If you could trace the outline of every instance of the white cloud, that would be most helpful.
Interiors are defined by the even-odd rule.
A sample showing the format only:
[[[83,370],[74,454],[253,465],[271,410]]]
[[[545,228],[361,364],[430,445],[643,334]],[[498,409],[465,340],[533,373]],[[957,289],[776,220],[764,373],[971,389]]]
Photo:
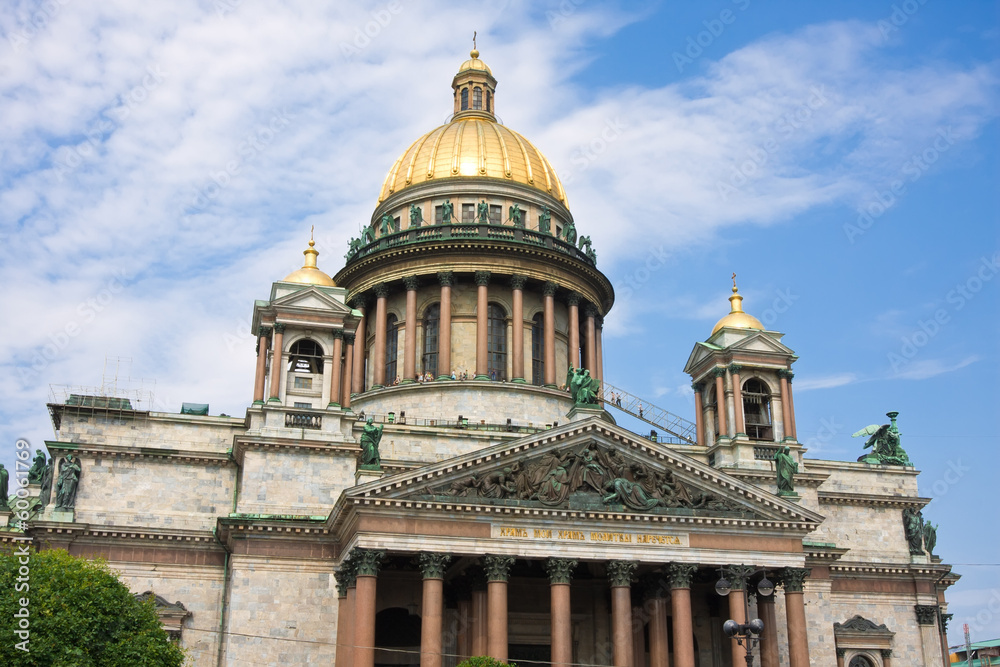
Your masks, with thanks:
[[[858,382],[860,378],[854,373],[846,372],[831,375],[815,377],[807,377],[796,379],[794,385],[796,391],[800,392],[821,389],[833,388],[851,384]]]
[[[923,380],[958,370],[979,361],[980,357],[973,355],[956,362],[949,363],[941,359],[928,359],[912,361],[901,367],[901,371],[891,376],[894,379]]]

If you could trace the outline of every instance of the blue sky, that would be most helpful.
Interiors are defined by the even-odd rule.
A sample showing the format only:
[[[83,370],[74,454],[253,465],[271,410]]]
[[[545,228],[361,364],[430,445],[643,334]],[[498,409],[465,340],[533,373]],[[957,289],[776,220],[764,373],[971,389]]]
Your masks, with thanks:
[[[855,460],[861,447],[849,434],[898,409],[904,446],[919,469],[921,494],[935,498],[924,515],[940,525],[938,553],[964,577],[950,592],[953,644],[968,621],[975,641],[1000,636],[1000,539],[994,514],[1000,268],[997,184],[1000,32],[996,2],[657,2],[639,3],[471,1],[457,9],[442,2],[308,3],[206,0],[158,4],[15,2],[0,17],[0,88],[4,120],[0,143],[0,301],[10,320],[0,349],[2,456],[10,468],[14,440],[52,437],[45,405],[52,385],[100,385],[106,357],[132,359],[120,367],[134,389],[153,390],[152,408],[177,411],[182,401],[210,402],[213,412],[242,414],[251,395],[254,345],[248,329],[253,299],[267,296],[270,283],[298,266],[310,225],[315,225],[321,268],[338,270],[348,239],[368,219],[385,173],[411,140],[442,122],[451,109],[450,79],[478,30],[480,50],[499,80],[497,110],[504,122],[532,139],[562,175],[580,232],[593,237],[600,264],[619,292],[606,326],[605,362],[607,379],[680,414],[693,415],[689,383],[681,370],[692,347],[728,309],[729,274],[737,271],[745,308],[778,331],[799,355],[795,377],[798,430],[814,457]]]

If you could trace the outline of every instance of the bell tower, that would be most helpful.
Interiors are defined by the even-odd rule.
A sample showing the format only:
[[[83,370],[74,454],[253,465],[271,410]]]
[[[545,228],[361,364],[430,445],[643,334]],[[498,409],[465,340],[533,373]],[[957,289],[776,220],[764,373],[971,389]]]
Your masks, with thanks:
[[[733,273],[732,294],[729,298],[731,311],[717,322],[708,340],[696,344],[684,369],[691,377],[695,394],[698,429],[698,442],[707,446],[710,462],[717,467],[768,468],[777,450],[787,444],[801,461],[801,449],[797,441],[791,383],[793,375],[791,367],[798,356],[780,341],[785,334],[767,330],[759,320],[743,310],[742,301]]]
[[[480,117],[495,121],[495,94],[497,82],[490,69],[479,57],[479,51],[474,48],[470,53],[470,58],[461,65],[458,72],[453,79],[452,85],[454,92],[454,119],[469,117]]]

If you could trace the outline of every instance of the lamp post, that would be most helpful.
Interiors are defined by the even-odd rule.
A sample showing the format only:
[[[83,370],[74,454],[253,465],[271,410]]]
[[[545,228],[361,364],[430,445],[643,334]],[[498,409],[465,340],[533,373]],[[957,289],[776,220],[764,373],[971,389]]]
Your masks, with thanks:
[[[723,624],[723,630],[727,637],[734,638],[740,646],[744,647],[746,654],[745,658],[747,667],[753,667],[753,657],[752,650],[759,642],[759,638],[764,629],[764,622],[757,618],[744,623],[738,623],[730,618]],[[764,572],[763,578],[757,584],[757,592],[763,596],[773,595],[774,585],[766,576],[766,570],[759,570],[741,565],[730,569],[730,575],[740,583],[740,587],[745,591],[749,578],[758,572]],[[733,586],[726,578],[722,568],[720,568],[720,578],[715,587],[717,594],[723,597],[729,596]],[[743,597],[744,607],[744,618],[749,620],[749,597],[745,592]]]

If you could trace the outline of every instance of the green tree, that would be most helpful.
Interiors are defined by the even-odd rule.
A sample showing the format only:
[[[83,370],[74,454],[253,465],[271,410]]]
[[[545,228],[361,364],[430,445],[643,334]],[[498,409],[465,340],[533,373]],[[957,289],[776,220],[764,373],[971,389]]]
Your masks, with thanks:
[[[458,667],[517,667],[515,663],[505,663],[488,656],[473,656],[464,661],[459,663]]]
[[[102,561],[75,558],[63,550],[36,551],[20,548],[0,553],[0,664],[21,667],[180,667],[185,661],[185,653],[170,641],[155,612],[152,601],[140,602]],[[28,643],[24,645],[24,628],[27,623]]]

